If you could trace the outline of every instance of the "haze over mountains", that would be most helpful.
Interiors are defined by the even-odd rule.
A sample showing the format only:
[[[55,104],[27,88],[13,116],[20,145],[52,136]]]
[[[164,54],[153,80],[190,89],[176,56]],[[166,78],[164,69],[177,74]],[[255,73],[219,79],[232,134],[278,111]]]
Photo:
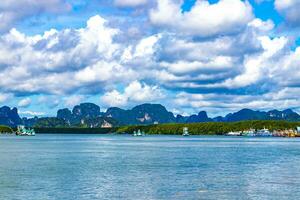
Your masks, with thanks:
[[[100,108],[98,105],[91,103],[81,103],[80,105],[76,105],[72,110],[66,108],[58,110],[56,117],[46,117],[40,118],[36,117],[32,118],[20,118],[17,108],[11,108],[4,106],[0,108],[0,124],[15,127],[21,124],[32,127],[88,127],[92,128],[99,127],[108,127],[126,125],[142,125],[168,123],[189,123],[212,122],[233,122],[247,120],[277,120],[296,121],[300,121],[300,115],[290,109],[281,111],[277,110],[266,111],[256,111],[249,109],[243,109],[234,113],[230,113],[223,117],[221,116],[210,119],[205,111],[201,111],[197,114],[186,116],[179,115],[175,116],[162,105],[158,104],[144,104],[136,106],[131,109],[127,110],[116,107],[111,107],[105,112],[101,112]]]

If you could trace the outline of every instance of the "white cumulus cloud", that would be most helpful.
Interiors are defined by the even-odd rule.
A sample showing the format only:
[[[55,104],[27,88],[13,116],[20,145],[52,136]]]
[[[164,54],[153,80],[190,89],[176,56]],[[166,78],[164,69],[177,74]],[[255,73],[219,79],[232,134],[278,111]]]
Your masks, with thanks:
[[[0,7],[0,32],[9,30],[10,28],[14,26],[16,22],[23,20],[27,17],[38,15],[41,13],[58,13],[66,11],[68,11],[71,9],[71,5],[64,0],[16,0],[18,1],[12,0],[1,0]]]
[[[137,81],[135,81],[131,83],[124,89],[124,93],[120,93],[119,91],[115,90],[106,93],[101,97],[101,101],[107,105],[112,106],[124,106],[128,104],[130,102],[141,103],[155,101],[161,99],[165,97],[162,90],[157,86],[150,86],[146,84],[143,84]]]
[[[32,102],[30,98],[28,97],[26,98],[25,98],[19,101],[18,103],[18,107],[28,107],[31,103]]]
[[[77,105],[83,101],[84,97],[83,95],[71,95],[73,96],[66,97],[64,100],[64,105],[68,107],[75,107],[73,106]]]
[[[242,28],[246,27],[247,23],[253,18],[252,9],[251,5],[247,1],[235,0],[221,0],[217,3],[211,4],[207,1],[197,1],[190,11],[186,12],[182,12],[181,8],[181,4],[170,0],[159,0],[157,8],[151,10],[150,15],[150,19],[152,24],[163,27],[167,27],[172,29],[177,32],[181,32],[190,35],[205,37],[234,33],[241,30]]]
[[[275,0],[275,7],[278,12],[285,17],[287,23],[293,25],[300,26],[300,11],[299,13],[300,5],[300,1],[298,0]]]

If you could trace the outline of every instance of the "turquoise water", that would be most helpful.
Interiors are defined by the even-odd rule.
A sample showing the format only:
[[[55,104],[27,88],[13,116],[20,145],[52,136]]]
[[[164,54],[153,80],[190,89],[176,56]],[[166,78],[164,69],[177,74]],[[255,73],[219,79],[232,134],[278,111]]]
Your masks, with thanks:
[[[204,137],[154,136],[139,137],[108,135],[38,135],[34,137],[0,136],[0,199],[7,200],[54,200],[133,199],[223,199],[300,199],[300,140],[296,138],[260,138]]]

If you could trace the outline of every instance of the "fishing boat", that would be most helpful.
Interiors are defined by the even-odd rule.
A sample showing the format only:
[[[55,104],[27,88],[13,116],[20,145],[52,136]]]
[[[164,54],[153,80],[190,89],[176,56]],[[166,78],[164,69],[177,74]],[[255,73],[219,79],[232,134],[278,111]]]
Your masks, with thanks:
[[[188,128],[186,127],[184,127],[183,130],[183,134],[181,135],[185,136],[189,136]]]
[[[21,125],[17,127],[16,135],[21,136],[35,136],[35,132],[34,129],[29,129],[31,128],[26,129],[25,126]]]
[[[139,129],[138,131],[134,131],[133,134],[133,136],[137,136],[135,137],[140,136],[144,136],[145,134],[145,132],[144,132]]]

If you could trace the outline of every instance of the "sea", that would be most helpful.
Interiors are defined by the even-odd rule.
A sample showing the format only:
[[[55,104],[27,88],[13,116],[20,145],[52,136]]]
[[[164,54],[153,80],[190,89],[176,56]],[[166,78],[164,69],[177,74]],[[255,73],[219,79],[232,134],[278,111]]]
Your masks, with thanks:
[[[238,200],[242,199],[277,200],[293,200],[300,199],[300,138],[258,138],[215,136],[192,136],[188,137],[176,136],[157,136],[134,137],[127,135],[52,134],[39,134],[34,137],[0,136],[0,200],[104,200],[122,199],[142,200],[205,199]]]

